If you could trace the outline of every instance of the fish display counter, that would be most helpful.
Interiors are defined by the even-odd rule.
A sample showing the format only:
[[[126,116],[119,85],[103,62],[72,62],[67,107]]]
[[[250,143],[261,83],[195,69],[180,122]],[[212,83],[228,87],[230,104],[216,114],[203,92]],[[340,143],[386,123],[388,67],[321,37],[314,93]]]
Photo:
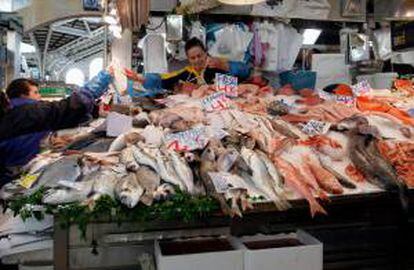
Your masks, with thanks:
[[[218,91],[214,85],[204,85],[197,89],[155,99],[139,98],[87,126],[57,132],[69,139],[67,146],[40,154],[27,165],[21,177],[3,187],[0,195],[11,211],[25,218],[55,215],[55,260],[60,269],[71,269],[70,250],[90,246],[95,253],[101,245],[109,245],[119,241],[128,244],[160,237],[169,237],[167,232],[206,234],[205,230],[226,228],[234,234],[246,234],[261,230],[280,231],[306,227],[312,229],[326,241],[339,241],[337,235],[331,234],[330,230],[340,231],[348,226],[357,240],[359,227],[374,235],[382,235],[372,229],[379,223],[385,229],[409,226],[411,190],[414,185],[413,162],[414,158],[413,119],[409,114],[413,99],[414,87],[398,82],[394,90],[378,91],[354,86],[347,91],[327,92],[304,89],[297,91],[288,86],[278,89],[242,83],[230,91]]]

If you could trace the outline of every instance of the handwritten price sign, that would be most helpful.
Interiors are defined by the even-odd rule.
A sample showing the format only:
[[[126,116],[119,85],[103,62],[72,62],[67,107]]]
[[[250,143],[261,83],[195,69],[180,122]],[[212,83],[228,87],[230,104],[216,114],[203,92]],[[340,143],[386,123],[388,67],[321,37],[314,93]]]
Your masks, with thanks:
[[[362,80],[362,81],[358,83],[355,85],[351,86],[354,96],[361,96],[366,95],[370,93],[372,88],[367,80]]]
[[[206,146],[208,142],[208,138],[206,134],[206,130],[205,127],[194,128],[183,132],[174,133],[166,135],[164,141],[168,148],[172,149],[176,151],[192,151],[198,149],[202,149]]]
[[[224,92],[217,92],[213,94],[209,96],[208,96],[201,101],[203,107],[206,112],[211,112],[224,110],[229,108],[230,106],[230,101],[226,96]]]
[[[238,79],[237,77],[229,76],[230,75],[216,73],[215,81],[216,83],[216,91],[220,91],[224,92],[227,96],[232,97],[237,97],[238,95],[237,89],[238,85]]]
[[[315,120],[310,120],[302,129],[303,132],[311,136],[313,136],[327,133],[331,125],[331,124],[328,123]]]

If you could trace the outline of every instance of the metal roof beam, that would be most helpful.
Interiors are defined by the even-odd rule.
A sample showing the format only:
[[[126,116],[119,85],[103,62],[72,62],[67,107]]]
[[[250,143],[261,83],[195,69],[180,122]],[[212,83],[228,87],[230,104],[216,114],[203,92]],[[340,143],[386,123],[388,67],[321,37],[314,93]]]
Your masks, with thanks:
[[[60,25],[62,26],[56,26],[52,27],[53,31],[70,35],[77,36],[86,37],[90,37],[90,33],[88,33],[88,31],[81,30],[73,28],[66,26]]]

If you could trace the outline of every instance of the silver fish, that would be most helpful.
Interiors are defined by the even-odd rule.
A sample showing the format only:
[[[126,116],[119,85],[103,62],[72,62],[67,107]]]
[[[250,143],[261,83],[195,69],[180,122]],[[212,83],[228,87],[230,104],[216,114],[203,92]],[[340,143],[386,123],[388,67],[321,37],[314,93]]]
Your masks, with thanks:
[[[181,180],[185,185],[187,189],[190,194],[195,194],[194,179],[193,173],[187,162],[186,162],[184,158],[180,157],[178,153],[172,150],[173,151],[169,151],[170,156],[172,160],[174,168],[177,174]]]
[[[136,172],[138,170],[139,166],[139,165],[134,157],[133,151],[134,152],[133,148],[130,146],[131,147],[127,147],[122,150],[120,156],[120,162],[125,165],[126,169],[130,171]]]
[[[58,181],[67,181],[74,182],[78,180],[81,175],[81,168],[79,164],[80,156],[76,155],[71,156],[66,156],[54,162],[44,169],[44,170],[40,175],[35,184],[34,187],[44,186],[53,188],[58,186]]]
[[[149,155],[145,152],[143,146],[142,147],[139,143],[138,145],[134,146],[136,145],[131,146],[134,158],[139,164],[148,166],[153,169],[157,171],[157,164],[156,159]]]
[[[134,208],[138,203],[144,191],[142,187],[139,183],[135,173],[130,173],[125,177],[123,178],[118,181],[115,187],[115,193],[116,197],[119,201],[125,205],[130,208]]]
[[[241,153],[243,158],[250,166],[253,171],[253,175],[252,179],[256,185],[258,189],[262,191],[268,198],[273,201],[276,207],[280,210],[286,210],[289,206],[285,198],[284,198],[279,195],[280,191],[276,192],[277,186],[274,180],[268,171],[268,169],[264,161],[260,158],[258,154],[253,151],[246,148],[242,148]]]
[[[86,182],[79,182],[75,183],[71,182],[65,182],[61,184],[64,186],[64,183],[66,183],[69,185],[68,186],[55,189],[48,190],[42,199],[42,203],[54,205],[61,204],[76,202],[81,202],[87,199],[88,195],[91,191],[93,185],[93,181],[88,181]]]
[[[188,191],[187,188],[175,171],[173,163],[171,159],[167,158],[166,158],[159,152],[156,157],[157,167],[157,172],[164,181],[168,182],[177,186],[183,191]]]
[[[116,185],[120,178],[118,176],[115,172],[108,170],[102,170],[98,172],[92,177],[92,178],[94,182],[91,192],[92,193],[95,200],[99,197],[103,195],[107,195],[114,199],[115,195],[115,189]]]
[[[140,184],[143,188],[144,189],[144,193],[141,197],[140,201],[146,205],[152,205],[154,198],[154,194],[160,184],[160,178],[158,174],[148,167],[146,166],[142,166],[137,170],[136,175],[137,179]]]

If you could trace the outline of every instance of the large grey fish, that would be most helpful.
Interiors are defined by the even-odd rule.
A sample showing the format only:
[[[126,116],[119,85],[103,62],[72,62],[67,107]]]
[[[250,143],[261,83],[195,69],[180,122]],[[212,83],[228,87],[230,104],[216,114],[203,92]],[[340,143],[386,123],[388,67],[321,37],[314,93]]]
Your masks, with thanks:
[[[53,188],[59,186],[59,181],[65,181],[74,182],[78,180],[81,175],[81,168],[79,164],[80,156],[78,155],[74,155],[70,156],[65,156],[46,167],[39,177],[33,187],[39,187],[44,186]]]
[[[370,135],[362,135],[356,130],[352,130],[350,133],[350,157],[356,168],[362,172],[368,181],[388,191],[395,191],[399,193],[402,205],[406,210],[408,205],[406,196],[407,188],[398,177],[394,169],[381,155],[376,145],[375,138]]]
[[[115,194],[118,200],[125,205],[130,208],[134,208],[138,203],[140,199],[144,192],[143,188],[142,187],[139,183],[139,182],[135,173],[129,173],[128,175],[118,181],[115,187]]]
[[[208,145],[201,155],[200,176],[205,186],[207,193],[214,197],[218,201],[220,205],[221,209],[225,215],[233,216],[237,214],[229,207],[223,194],[219,194],[216,190],[211,178],[208,172],[213,172],[217,170],[216,161],[216,156],[213,149]]]
[[[144,194],[141,197],[140,201],[146,205],[152,205],[154,198],[154,194],[160,184],[160,180],[161,180],[158,174],[148,167],[146,166],[143,166],[139,167],[136,173],[137,180],[144,190]]]

